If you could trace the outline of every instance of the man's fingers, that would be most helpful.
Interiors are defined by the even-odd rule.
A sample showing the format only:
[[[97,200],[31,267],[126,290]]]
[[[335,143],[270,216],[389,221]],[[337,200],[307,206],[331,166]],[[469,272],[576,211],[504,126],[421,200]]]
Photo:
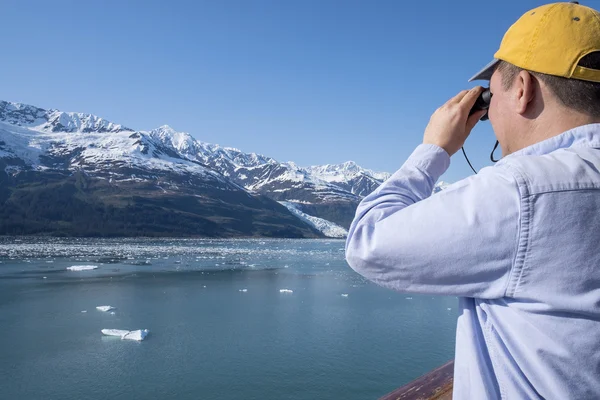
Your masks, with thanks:
[[[467,136],[470,132],[484,115],[486,114],[487,110],[478,110],[478,111],[472,114],[467,120],[466,126],[466,130]]]
[[[483,89],[483,87],[479,86],[477,86],[468,91],[461,99],[460,103],[465,106],[469,108],[469,110],[472,108],[480,94],[482,93]]]
[[[477,98],[481,93],[483,88],[480,85],[469,90],[464,90],[460,92],[446,103],[446,105],[461,105],[469,106],[469,110],[474,105]]]
[[[465,96],[469,93],[469,90],[464,90],[460,92],[455,96],[448,101],[447,104],[455,104],[460,103]]]

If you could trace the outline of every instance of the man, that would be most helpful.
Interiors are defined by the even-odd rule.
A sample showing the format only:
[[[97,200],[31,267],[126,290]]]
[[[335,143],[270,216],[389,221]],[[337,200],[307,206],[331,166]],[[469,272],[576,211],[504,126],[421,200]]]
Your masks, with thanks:
[[[423,145],[419,145],[402,167],[359,205],[346,242],[346,259],[352,268],[375,283],[398,291],[458,296],[461,312],[457,324],[454,387],[454,399],[600,399],[600,13],[578,4],[558,3],[539,7],[524,14],[506,33],[493,62],[473,78],[489,80],[492,97],[488,115],[503,152],[502,161],[432,196],[433,185],[449,166],[451,156],[458,151],[485,110],[468,115],[483,88],[479,87],[458,94],[434,113],[425,131]]]

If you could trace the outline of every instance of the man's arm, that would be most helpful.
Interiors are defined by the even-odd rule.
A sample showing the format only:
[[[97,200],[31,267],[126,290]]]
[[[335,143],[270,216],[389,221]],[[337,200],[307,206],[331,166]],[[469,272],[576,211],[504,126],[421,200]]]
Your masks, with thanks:
[[[520,198],[517,182],[509,171],[501,167],[485,168],[477,175],[461,181],[430,197],[436,181],[449,165],[449,155],[436,145],[420,145],[398,172],[360,203],[346,242],[346,258],[351,267],[357,272],[376,283],[399,291],[485,298],[504,297],[517,249],[519,232]]]
[[[505,296],[516,254],[520,225],[520,194],[516,179],[505,167],[485,168],[477,175],[464,180],[431,197],[435,182],[448,168],[451,156],[459,150],[484,111],[468,114],[483,88],[477,87],[467,91],[463,91],[434,112],[425,131],[424,144],[418,147],[401,169],[364,200],[359,205],[346,242],[346,258],[352,268],[374,282],[401,291],[488,298]]]

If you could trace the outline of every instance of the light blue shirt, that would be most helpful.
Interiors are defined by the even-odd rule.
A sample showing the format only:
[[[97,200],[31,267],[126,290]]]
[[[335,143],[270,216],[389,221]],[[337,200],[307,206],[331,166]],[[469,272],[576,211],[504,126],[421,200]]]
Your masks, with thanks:
[[[600,399],[600,124],[590,124],[573,129],[509,155],[496,164],[433,195],[434,184],[449,166],[450,158],[441,147],[420,144],[402,167],[359,205],[346,242],[346,259],[354,270],[379,285],[403,292],[459,296],[460,314],[457,324],[454,385],[454,399]]]

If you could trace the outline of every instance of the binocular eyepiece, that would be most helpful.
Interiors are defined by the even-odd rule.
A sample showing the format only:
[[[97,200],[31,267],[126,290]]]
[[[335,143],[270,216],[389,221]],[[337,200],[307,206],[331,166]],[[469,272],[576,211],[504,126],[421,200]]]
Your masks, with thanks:
[[[490,89],[486,88],[480,95],[477,99],[473,107],[470,111],[469,116],[476,112],[482,110],[488,110],[489,108],[492,96]],[[480,119],[480,120],[484,121],[489,119],[487,111]]]

